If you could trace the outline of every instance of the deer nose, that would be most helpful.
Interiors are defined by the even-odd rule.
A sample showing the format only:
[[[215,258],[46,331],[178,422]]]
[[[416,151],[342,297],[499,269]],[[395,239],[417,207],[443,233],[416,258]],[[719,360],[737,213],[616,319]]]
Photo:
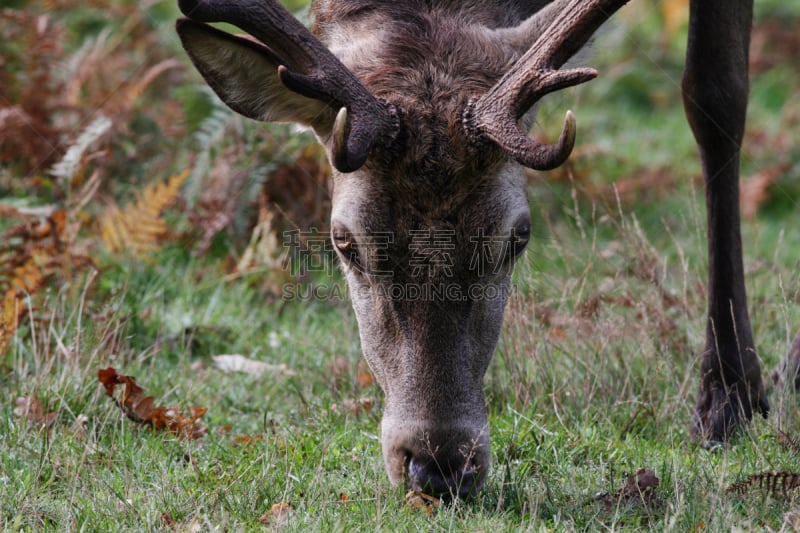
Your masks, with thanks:
[[[465,458],[444,464],[429,458],[423,459],[412,456],[408,461],[408,483],[411,488],[443,499],[460,498],[464,499],[471,495],[476,488],[476,482],[479,478],[478,473],[479,468],[471,459]]]

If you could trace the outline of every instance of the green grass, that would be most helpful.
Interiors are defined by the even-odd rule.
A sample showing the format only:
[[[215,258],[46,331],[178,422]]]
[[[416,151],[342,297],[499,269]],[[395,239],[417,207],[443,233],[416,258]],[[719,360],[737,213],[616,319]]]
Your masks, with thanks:
[[[9,531],[167,531],[166,512],[180,531],[263,530],[260,519],[275,503],[286,502],[293,508],[281,531],[442,531],[639,530],[704,531],[777,529],[798,521],[796,500],[725,493],[728,486],[752,473],[797,469],[797,454],[777,440],[778,430],[800,434],[797,396],[791,391],[773,391],[771,417],[757,420],[728,446],[707,451],[688,437],[705,332],[705,216],[698,161],[676,90],[680,72],[680,35],[661,42],[657,6],[648,4],[597,40],[594,52],[601,79],[545,102],[539,120],[542,132],[557,131],[565,108],[573,107],[579,120],[579,145],[569,167],[546,175],[532,175],[530,192],[535,237],[517,269],[503,334],[486,381],[492,440],[492,470],[483,493],[471,500],[440,507],[431,515],[405,506],[403,487],[391,488],[383,468],[378,437],[382,395],[376,385],[358,385],[359,335],[348,301],[282,301],[254,275],[230,279],[222,260],[240,253],[247,237],[219,235],[210,253],[198,259],[178,245],[169,245],[147,260],[101,256],[103,267],[92,280],[82,277],[49,291],[39,307],[42,319],[23,325],[0,360],[0,528]],[[765,374],[780,360],[800,325],[800,232],[797,228],[800,158],[798,136],[800,72],[790,57],[754,78],[742,175],[749,179],[763,168],[786,164],[755,217],[743,221],[751,318]],[[238,147],[232,172],[257,166],[248,178],[258,184],[274,162],[250,159],[269,151],[286,160],[285,130],[264,134],[249,125],[222,116],[220,128],[245,140],[196,133],[214,109],[190,79],[175,91],[197,99],[185,106],[186,140],[171,139],[175,167],[182,167],[200,147],[208,150],[209,166],[230,146]],[[185,441],[132,423],[103,395],[96,370],[109,366],[135,377],[161,405],[208,406],[206,438]],[[213,366],[212,355],[236,354],[287,366],[296,375],[224,373]],[[612,498],[639,468],[651,468],[660,479],[653,505]],[[13,412],[17,398],[37,395],[58,420],[46,432]],[[616,199],[611,184],[648,176],[663,171],[663,180]],[[363,397],[375,402],[370,412],[353,413],[347,406]],[[138,181],[112,186],[119,199]],[[165,10],[159,31],[169,32],[169,8]],[[98,19],[75,13],[74,20],[99,24]],[[130,174],[140,178],[149,163],[145,161]],[[775,2],[760,8],[760,17],[768,17]],[[202,172],[197,173],[194,190],[202,190]],[[796,27],[798,12],[783,13]],[[344,283],[338,274],[325,283]]]

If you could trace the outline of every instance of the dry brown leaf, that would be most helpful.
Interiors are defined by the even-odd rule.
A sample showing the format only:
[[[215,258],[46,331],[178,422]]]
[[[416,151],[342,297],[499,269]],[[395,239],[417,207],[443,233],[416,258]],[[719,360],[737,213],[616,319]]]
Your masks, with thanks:
[[[57,413],[53,412],[45,414],[41,402],[37,396],[31,396],[29,397],[20,397],[16,399],[16,406],[13,411],[14,414],[27,419],[29,423],[41,429],[48,429],[55,421],[57,417]]]
[[[14,335],[17,329],[19,322],[19,304],[16,291],[12,289],[8,289],[0,303],[0,355],[5,354],[10,346],[11,339]]]
[[[262,434],[258,434],[254,436],[244,435],[238,435],[233,438],[234,444],[244,446],[250,446],[257,443],[265,441],[265,436]]]
[[[162,523],[172,531],[177,531],[177,524],[169,512],[165,512],[161,514]]]
[[[615,181],[612,187],[587,184],[586,190],[591,197],[600,199],[610,205],[615,205],[617,201],[631,203],[654,202],[673,194],[678,182],[683,181],[684,177],[676,175],[673,169],[664,167],[638,169],[630,175],[621,178]]]
[[[263,192],[263,207],[277,215],[272,226],[279,232],[291,228],[302,228],[321,227],[321,222],[330,220],[330,203],[331,177],[330,168],[327,163],[325,153],[318,144],[314,143],[303,147],[289,159],[289,163],[280,165],[270,174],[269,179],[265,180]]]
[[[374,380],[374,377],[369,368],[365,360],[361,359],[358,365],[357,381],[360,388],[366,388],[373,384]]]
[[[171,514],[167,512],[162,512],[161,517],[163,525],[172,531],[181,531],[191,533],[202,531],[203,529],[202,525],[197,520],[195,516],[188,516],[189,524],[185,523],[181,524],[175,521]]]
[[[653,470],[642,468],[637,471],[635,475],[628,477],[623,487],[615,494],[606,493],[598,495],[594,500],[603,504],[607,512],[611,512],[615,507],[621,503],[629,505],[643,504],[648,507],[653,507],[660,503],[656,496],[656,489],[659,484],[659,480]]]
[[[190,439],[196,439],[205,436],[207,432],[206,427],[197,421],[207,412],[207,408],[194,406],[187,415],[182,414],[180,408],[156,406],[153,396],[144,397],[144,389],[138,385],[132,376],[119,375],[113,367],[98,370],[98,378],[105,388],[106,394],[113,399],[118,406],[129,419],[141,425],[148,425],[157,430],[167,430],[174,434]],[[122,400],[115,398],[114,392],[117,385],[125,385]]]
[[[796,60],[797,50],[800,46],[800,36],[796,30],[792,17],[782,16],[780,10],[775,10],[772,14],[758,21],[753,27],[750,50],[750,69],[751,75],[756,75],[776,67],[781,64],[795,64]]]
[[[405,496],[405,506],[413,510],[424,512],[431,516],[440,505],[442,500],[433,496],[417,490],[411,489]]]
[[[287,502],[280,502],[272,505],[270,510],[259,518],[259,521],[263,524],[271,526],[273,530],[283,527],[288,521],[289,516],[292,512],[292,507]]]
[[[759,207],[765,203],[770,197],[769,191],[772,184],[776,182],[788,169],[787,165],[783,164],[765,168],[754,175],[741,181],[740,190],[740,206],[743,218],[754,218],[757,214]]]
[[[649,503],[654,498],[655,490],[659,484],[659,479],[652,470],[643,468],[637,471],[635,476],[628,477],[624,486],[620,491],[620,497],[631,499],[641,498],[645,503]]]
[[[17,330],[21,319],[32,314],[37,300],[42,288],[59,276],[63,279],[72,277],[77,268],[93,263],[90,257],[73,253],[70,241],[66,238],[67,212],[50,208],[33,210],[1,206],[0,211],[4,217],[20,219],[20,223],[9,228],[0,235],[0,312],[0,355],[8,349],[10,340]]]

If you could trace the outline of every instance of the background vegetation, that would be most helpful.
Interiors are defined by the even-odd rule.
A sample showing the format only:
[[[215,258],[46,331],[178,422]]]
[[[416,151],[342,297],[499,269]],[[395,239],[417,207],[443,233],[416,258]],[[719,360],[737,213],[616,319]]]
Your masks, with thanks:
[[[344,287],[339,274],[296,278],[285,267],[282,231],[315,228],[327,234],[328,168],[310,136],[289,127],[251,123],[234,115],[217,101],[189,65],[172,28],[178,9],[167,0],[11,0],[0,11],[0,523],[5,530],[396,530],[656,529],[685,531],[798,528],[798,402],[793,391],[773,390],[771,418],[757,421],[729,447],[708,451],[687,439],[704,334],[705,214],[698,159],[681,107],[679,84],[685,35],[685,0],[636,1],[596,38],[590,63],[601,70],[598,81],[548,98],[534,134],[555,135],[566,107],[576,111],[580,142],[567,166],[547,174],[529,174],[535,238],[518,267],[502,340],[486,381],[493,440],[493,472],[480,497],[448,506],[416,505],[385,479],[378,441],[381,395],[361,361],[357,329],[346,298],[311,299],[308,287]],[[752,93],[743,163],[742,201],[750,309],[765,373],[777,364],[800,325],[800,233],[796,227],[800,181],[800,71],[796,58],[800,8],[789,2],[759,1],[751,55]],[[146,394],[188,416],[174,433],[136,424]],[[127,418],[98,382],[98,370],[108,367],[137,378],[145,393],[115,393]],[[626,480],[642,468],[657,477],[637,486]],[[286,283],[302,288],[293,301],[281,297]],[[199,420],[188,415],[193,406],[208,409]]]

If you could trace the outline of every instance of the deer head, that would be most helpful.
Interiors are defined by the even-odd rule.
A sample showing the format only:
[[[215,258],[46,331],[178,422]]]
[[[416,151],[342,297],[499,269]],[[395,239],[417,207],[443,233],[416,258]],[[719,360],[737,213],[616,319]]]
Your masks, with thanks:
[[[499,336],[514,263],[527,244],[531,229],[523,168],[551,169],[567,159],[575,140],[575,120],[569,112],[559,140],[553,145],[540,144],[527,136],[534,105],[544,94],[592,79],[596,71],[586,68],[558,70],[625,0],[557,0],[551,3],[504,0],[477,7],[471,2],[320,0],[315,4],[316,37],[274,0],[180,0],[180,8],[188,18],[179,20],[176,28],[192,61],[214,91],[234,110],[255,120],[291,122],[310,127],[327,150],[334,172],[331,236],[347,280],[358,323],[363,352],[386,397],[381,429],[382,452],[390,479],[438,495],[465,496],[481,488],[489,468],[489,437],[482,382]],[[232,22],[252,37],[233,36],[209,26],[208,22]]]

